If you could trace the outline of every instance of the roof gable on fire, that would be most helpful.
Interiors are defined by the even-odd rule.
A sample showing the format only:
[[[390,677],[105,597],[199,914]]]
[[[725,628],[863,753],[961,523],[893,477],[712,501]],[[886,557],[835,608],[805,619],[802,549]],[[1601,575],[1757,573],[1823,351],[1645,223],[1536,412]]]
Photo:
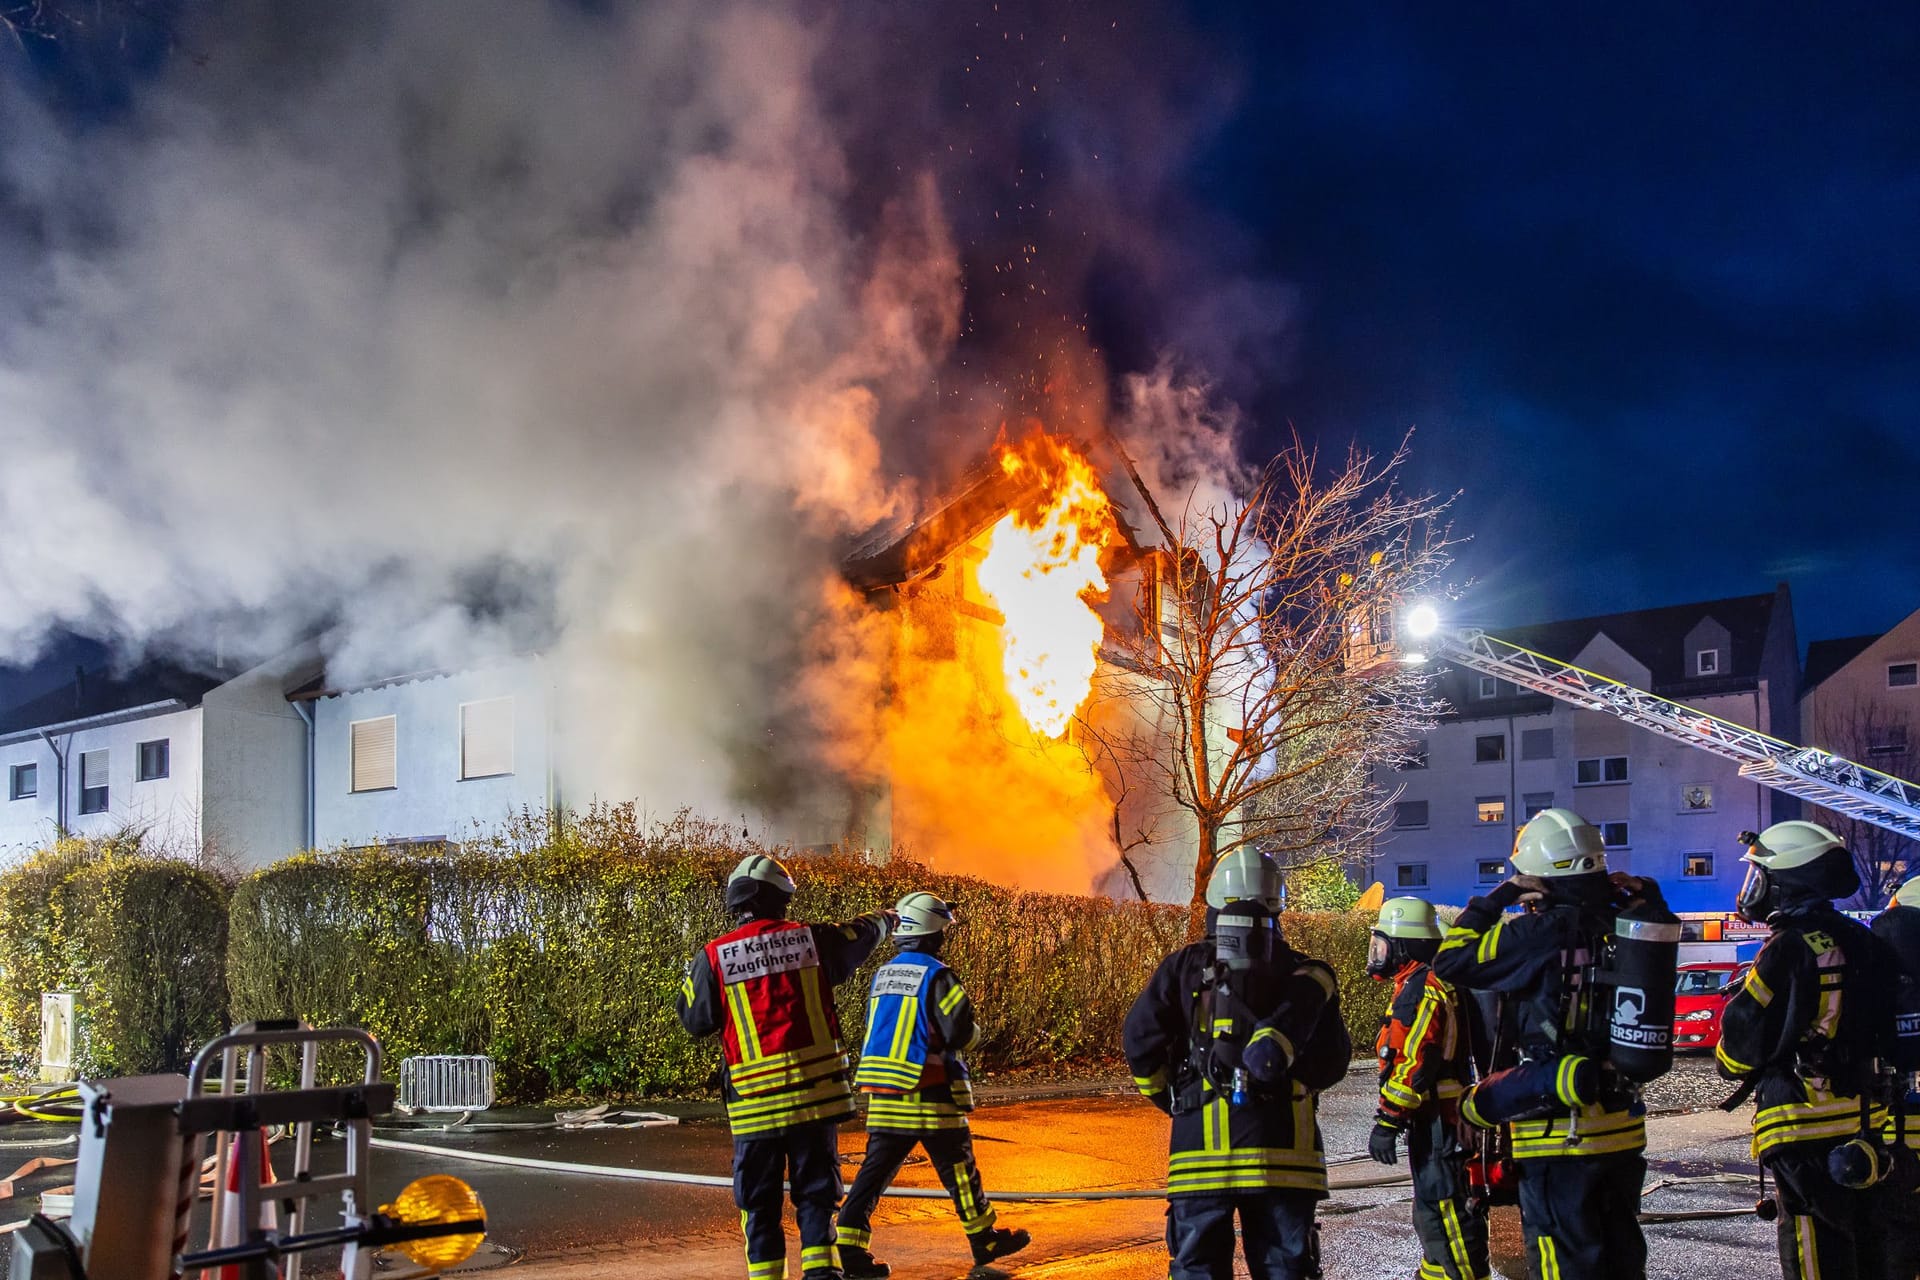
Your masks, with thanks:
[[[1003,516],[1037,499],[1044,486],[1032,470],[1009,471],[1001,465],[999,447],[961,475],[956,482],[896,518],[876,526],[859,536],[842,559],[842,574],[855,589],[873,591],[910,582],[937,569],[953,553],[994,526]],[[1141,549],[1135,524],[1129,520],[1129,499],[1136,498],[1132,486],[1119,478],[1122,464],[1104,444],[1071,440],[1087,457],[1099,474],[1126,551],[1136,555]]]

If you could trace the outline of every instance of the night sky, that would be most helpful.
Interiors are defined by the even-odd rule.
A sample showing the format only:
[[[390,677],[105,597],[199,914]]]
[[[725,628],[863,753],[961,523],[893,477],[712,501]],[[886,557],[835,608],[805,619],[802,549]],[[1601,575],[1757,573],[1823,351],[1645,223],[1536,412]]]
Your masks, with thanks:
[[[917,171],[933,171],[962,252],[967,304],[955,375],[995,387],[1038,382],[1034,336],[1057,328],[1090,343],[1111,386],[1169,361],[1207,378],[1247,414],[1246,453],[1257,457],[1292,429],[1333,449],[1354,438],[1383,449],[1415,429],[1411,484],[1460,496],[1458,577],[1475,582],[1462,612],[1491,626],[1794,587],[1801,641],[1885,629],[1920,605],[1920,428],[1920,8],[1607,6],[1576,13],[1528,6],[1127,5],[968,3],[922,7],[854,0],[797,7],[838,34],[821,76],[838,104],[855,199],[878,207]],[[102,50],[74,37],[32,52],[43,89],[83,122],[124,112],[142,80],[187,58],[220,57],[219,28],[173,15],[195,6],[154,5],[172,25],[157,36],[137,22]]]
[[[1870,14],[1786,7],[1610,6],[1571,11],[1517,6],[1413,6],[1360,21],[1322,6],[1260,6],[1261,17],[1210,20],[1207,34],[1242,59],[1245,93],[1192,168],[1203,197],[1247,228],[1250,260],[1298,290],[1297,347],[1248,394],[1259,420],[1384,443],[1414,425],[1419,481],[1461,491],[1459,527],[1474,537],[1459,566],[1480,581],[1466,608],[1487,621],[1573,616],[1793,586],[1801,640],[1882,630],[1920,606],[1920,256],[1920,9],[1894,5]]]

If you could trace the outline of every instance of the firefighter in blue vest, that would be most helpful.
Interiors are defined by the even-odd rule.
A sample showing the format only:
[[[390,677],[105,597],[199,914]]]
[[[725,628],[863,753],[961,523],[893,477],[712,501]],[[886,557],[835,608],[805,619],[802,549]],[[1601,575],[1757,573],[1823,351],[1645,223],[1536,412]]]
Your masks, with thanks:
[[[987,1200],[973,1154],[967,1114],[973,1107],[971,1086],[962,1056],[975,1045],[980,1035],[969,996],[939,954],[955,915],[950,905],[930,892],[914,892],[899,900],[894,938],[899,953],[875,973],[868,1007],[867,1034],[854,1081],[867,1098],[867,1145],[864,1158],[838,1218],[837,1241],[846,1280],[877,1280],[891,1271],[871,1253],[872,1215],[879,1199],[916,1145],[923,1148],[950,1196],[970,1244],[975,1266],[985,1266],[1028,1246],[1029,1232],[996,1227],[996,1212]]]
[[[836,1126],[855,1112],[832,989],[850,977],[885,935],[892,913],[870,913],[843,924],[805,924],[785,919],[796,886],[784,865],[758,853],[742,859],[726,882],[726,905],[738,926],[701,949],[687,964],[676,1009],[685,1029],[696,1038],[720,1034],[723,1060],[723,1094],[733,1141],[734,1200],[741,1213],[749,1280],[777,1280],[785,1274],[786,1246],[782,1222],[783,1179],[789,1183],[802,1245],[802,1280],[841,1280],[835,1245],[834,1215],[841,1189]]]
[[[1132,1007],[1124,1025],[1124,1049],[1139,1091],[1171,1117],[1167,1233],[1171,1280],[1227,1280],[1232,1274],[1237,1216],[1252,1280],[1308,1280],[1319,1275],[1315,1205],[1328,1194],[1327,1172],[1317,1121],[1317,1097],[1345,1076],[1353,1047],[1340,1013],[1336,976],[1328,965],[1291,949],[1280,930],[1281,872],[1270,856],[1243,848],[1220,858],[1208,881],[1208,936],[1167,956]]]
[[[1415,897],[1397,897],[1383,902],[1370,941],[1367,972],[1375,980],[1394,984],[1376,1043],[1380,1077],[1378,1109],[1369,1144],[1369,1155],[1382,1164],[1396,1164],[1398,1140],[1405,1135],[1414,1188],[1413,1222],[1424,1252],[1418,1280],[1486,1280],[1489,1274],[1486,1218],[1469,1206],[1467,1165],[1470,1149],[1462,1134],[1461,1100],[1473,1077],[1470,1028],[1460,994],[1432,972],[1431,965],[1444,934],[1431,904]]]
[[[1645,1107],[1634,1085],[1598,1065],[1607,1055],[1579,975],[1613,928],[1619,900],[1659,901],[1654,882],[1609,874],[1601,832],[1570,810],[1548,808],[1529,820],[1518,834],[1510,861],[1516,874],[1463,908],[1434,958],[1432,972],[1457,989],[1502,993],[1506,1028],[1516,1042],[1523,1065],[1481,1081],[1461,1102],[1464,1116],[1484,1129],[1507,1123],[1517,1170],[1520,1214],[1533,1274],[1546,1280],[1641,1280],[1646,1271],[1647,1248],[1638,1218],[1645,1168]],[[1499,1096],[1504,1083],[1530,1090],[1535,1080],[1546,1086],[1517,1106]],[[1525,914],[1505,915],[1509,907],[1525,903]]]
[[[1724,1011],[1717,1060],[1723,1076],[1743,1082],[1727,1109],[1755,1096],[1752,1152],[1774,1178],[1777,1240],[1784,1275],[1793,1280],[1869,1280],[1882,1274],[1884,1225],[1875,1221],[1876,1199],[1845,1162],[1861,1149],[1863,1096],[1873,1087],[1874,1061],[1887,1044],[1892,1023],[1893,965],[1869,928],[1839,913],[1832,901],[1855,894],[1860,882],[1852,855],[1831,831],[1809,821],[1787,821],[1741,837],[1748,870],[1735,906],[1742,919],[1771,926],[1771,934]]]

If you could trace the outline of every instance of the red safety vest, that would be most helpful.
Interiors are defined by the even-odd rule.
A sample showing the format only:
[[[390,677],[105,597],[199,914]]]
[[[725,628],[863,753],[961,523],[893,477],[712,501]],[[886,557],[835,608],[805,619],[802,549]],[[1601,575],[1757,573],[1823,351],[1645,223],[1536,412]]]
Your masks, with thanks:
[[[726,1014],[720,1040],[734,1099],[728,1102],[729,1117],[736,1137],[817,1119],[835,1118],[851,1110],[851,1092],[844,1077],[850,1063],[840,1039],[840,1026],[810,925],[780,920],[754,920],[715,940],[706,946],[707,960],[720,985]]]

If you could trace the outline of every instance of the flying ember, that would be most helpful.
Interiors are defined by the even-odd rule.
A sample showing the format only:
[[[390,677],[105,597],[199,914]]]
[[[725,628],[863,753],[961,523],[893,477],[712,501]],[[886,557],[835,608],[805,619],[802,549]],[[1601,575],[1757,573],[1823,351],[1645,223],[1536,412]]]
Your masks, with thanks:
[[[1041,489],[1032,506],[1006,514],[990,531],[987,553],[979,568],[979,583],[1004,617],[1002,660],[1007,687],[1029,727],[1046,738],[1060,738],[1090,692],[1104,625],[1092,606],[1105,598],[1108,584],[1099,563],[1101,552],[1118,538],[1112,508],[1085,456],[1057,436],[1037,435],[1001,453],[1000,466],[1012,477],[1031,470]]]

